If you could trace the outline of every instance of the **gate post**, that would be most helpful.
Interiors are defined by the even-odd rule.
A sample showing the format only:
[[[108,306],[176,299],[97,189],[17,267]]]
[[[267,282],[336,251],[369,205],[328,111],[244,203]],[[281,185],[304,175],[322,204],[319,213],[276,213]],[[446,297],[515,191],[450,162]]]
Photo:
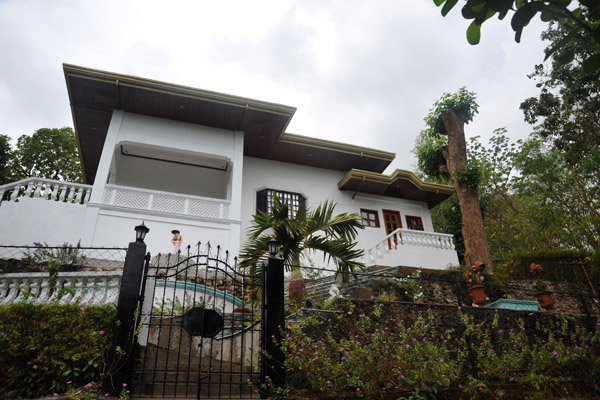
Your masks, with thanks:
[[[284,272],[283,259],[272,256],[268,258],[268,264],[263,270],[263,286],[262,307],[263,311],[262,328],[262,339],[261,344],[263,352],[261,368],[261,382],[265,384],[267,375],[271,381],[271,385],[282,389],[285,385],[285,374],[284,365],[285,357],[281,349],[282,337],[282,332],[285,328],[284,309]]]
[[[143,235],[134,242],[130,242],[124,264],[122,277],[117,307],[117,312],[113,332],[113,339],[106,363],[108,370],[103,383],[103,391],[112,395],[118,395],[123,387],[123,383],[130,384],[134,357],[133,353],[135,346],[135,333],[137,318],[139,311],[141,292],[143,285],[143,279],[145,275],[146,245],[143,241]],[[142,225],[145,230],[149,229]]]

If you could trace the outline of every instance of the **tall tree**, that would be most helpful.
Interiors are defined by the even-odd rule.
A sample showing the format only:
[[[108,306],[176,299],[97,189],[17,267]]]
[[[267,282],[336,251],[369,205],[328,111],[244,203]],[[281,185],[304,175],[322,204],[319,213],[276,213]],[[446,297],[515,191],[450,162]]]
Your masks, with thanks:
[[[19,138],[9,164],[13,174],[13,179],[18,180],[33,177],[37,177],[74,182],[83,182],[82,168],[80,163],[78,149],[74,131],[69,127],[62,128],[43,128],[36,131],[32,136],[24,135]]]
[[[11,173],[9,167],[9,163],[11,155],[12,150],[9,142],[10,138],[5,135],[0,135],[0,185],[8,183],[12,180],[11,177]]]
[[[344,280],[348,280],[350,274],[364,268],[364,264],[357,260],[363,255],[363,251],[355,248],[357,244],[355,240],[358,229],[363,229],[360,216],[356,214],[349,214],[345,213],[334,215],[335,204],[331,202],[326,202],[314,209],[308,210],[301,206],[296,216],[290,217],[288,211],[288,203],[282,203],[275,195],[270,214],[261,211],[253,217],[253,224],[248,231],[248,239],[240,254],[241,267],[249,269],[253,276],[258,264],[268,256],[268,243],[273,239],[277,242],[279,249],[278,255],[284,259],[284,265],[293,269],[300,265],[301,260],[310,252],[320,252],[326,261],[332,261],[342,276]]]
[[[464,132],[464,125],[472,120],[478,109],[474,93],[462,88],[455,94],[444,93],[442,97],[434,104],[425,120],[427,127],[422,133],[420,141],[421,147],[417,147],[416,151],[419,164],[429,174],[435,176],[447,175],[453,184],[461,213],[462,223],[462,232],[465,248],[477,259],[485,262],[492,272],[492,261],[484,228],[479,198],[477,192],[478,178],[479,172],[477,166],[467,160],[466,142]]]
[[[522,31],[538,13],[542,21],[558,23],[566,33],[565,38],[546,50],[546,58],[550,57],[557,51],[567,47],[577,46],[585,50],[585,56],[582,62],[582,66],[587,73],[600,70],[600,2],[596,0],[580,0],[576,1],[566,0],[467,0],[461,10],[464,18],[472,21],[467,30],[467,39],[470,44],[478,44],[480,40],[482,23],[496,15],[501,21],[511,12],[511,26],[515,33],[515,41],[520,42]],[[436,5],[442,7],[441,12],[445,17],[459,0],[433,0]],[[568,58],[559,61],[563,63],[570,62]]]
[[[525,100],[521,105],[526,121],[533,125],[538,124],[535,128],[536,136],[549,140],[556,148],[565,153],[568,162],[574,165],[590,155],[600,147],[600,70],[592,73],[585,73],[583,65],[586,54],[585,49],[579,46],[571,45],[562,48],[554,54],[550,63],[546,65],[536,65],[535,70],[529,77],[538,81],[537,85],[541,90],[539,95]],[[542,34],[542,38],[550,42],[549,48],[554,47],[568,36],[568,32],[560,25],[552,24],[548,30]],[[566,59],[570,59],[568,63],[561,62]]]

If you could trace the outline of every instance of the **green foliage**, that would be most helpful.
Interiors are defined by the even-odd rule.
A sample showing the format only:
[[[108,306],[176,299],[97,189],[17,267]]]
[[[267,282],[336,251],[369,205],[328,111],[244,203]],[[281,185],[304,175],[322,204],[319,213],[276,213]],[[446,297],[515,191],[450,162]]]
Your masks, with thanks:
[[[53,261],[59,265],[61,270],[66,271],[71,270],[75,270],[85,262],[85,257],[81,252],[80,241],[75,245],[66,242],[60,246],[50,246],[46,243],[34,242],[35,249],[32,251],[28,249],[24,254],[26,264],[29,269],[42,269],[51,262]]]
[[[345,213],[334,215],[335,203],[327,201],[313,210],[307,210],[301,206],[296,216],[290,218],[288,212],[288,203],[282,203],[275,195],[270,215],[261,211],[253,217],[253,224],[248,230],[248,238],[240,254],[240,264],[241,268],[249,269],[252,276],[257,275],[258,263],[265,261],[269,253],[268,248],[269,241],[273,239],[277,242],[279,249],[277,256],[282,257],[287,268],[296,268],[304,257],[310,252],[321,252],[326,262],[332,261],[346,282],[349,278],[349,274],[364,268],[364,264],[356,260],[363,256],[363,250],[355,248],[357,244],[354,240],[359,229],[363,229],[360,216],[356,214],[349,214]]]
[[[600,121],[597,117],[600,113],[600,69],[592,73],[584,71],[583,62],[586,52],[582,47],[572,44],[565,48],[561,48],[554,56],[552,62],[547,65],[536,65],[535,70],[529,77],[537,81],[537,85],[541,90],[539,95],[525,100],[521,105],[526,121],[533,125],[539,122],[536,128],[536,135],[543,139],[550,140],[552,144],[564,153],[569,164],[575,164],[590,156],[600,147]],[[548,50],[564,39],[569,34],[568,30],[559,25],[551,24],[549,29],[542,34],[542,38],[550,42]],[[560,62],[569,51],[571,60],[567,63]]]
[[[519,42],[524,28],[538,13],[542,21],[557,23],[567,32],[564,38],[546,51],[546,58],[554,56],[556,52],[566,49],[570,50],[576,46],[586,50],[586,55],[582,63],[587,72],[600,70],[600,7],[596,0],[580,0],[576,2],[569,0],[467,0],[464,4],[461,11],[464,18],[472,21],[466,32],[468,42],[473,45],[479,44],[482,24],[496,15],[501,21],[508,13],[512,11],[511,26],[515,34],[515,42]],[[434,0],[435,5],[442,6],[441,14],[445,17],[453,7],[457,4],[457,0]],[[563,53],[562,63],[567,63],[574,58],[567,51],[567,57]]]
[[[464,86],[455,93],[444,93],[439,100],[437,100],[429,111],[429,115],[424,118],[427,127],[425,131],[425,136],[438,137],[447,134],[441,115],[445,112],[449,110],[464,112],[466,116],[465,123],[470,123],[478,112],[478,105],[476,102],[476,94],[467,90]]]
[[[434,319],[431,314],[419,318],[412,324],[391,320],[382,305],[374,305],[372,310],[364,312],[350,301],[338,300],[330,322],[319,337],[305,334],[319,320],[308,318],[302,324],[290,325],[282,346],[286,356],[285,366],[288,379],[288,388],[292,394],[331,392],[348,392],[364,398],[381,398],[387,393],[409,393],[426,388],[428,393],[433,393],[439,388],[447,388],[458,379],[465,354],[453,356],[445,351],[450,348],[449,344],[434,341]]]
[[[286,354],[287,394],[299,396],[335,393],[344,398],[454,398],[456,390],[478,399],[485,393],[491,397],[491,390],[499,386],[549,396],[552,392],[547,385],[568,383],[574,380],[587,383],[586,389],[597,393],[600,389],[600,322],[592,332],[564,317],[547,318],[532,330],[521,320],[509,327],[501,326],[499,315],[483,320],[458,311],[457,316],[461,326],[458,330],[449,329],[431,311],[420,313],[410,321],[398,320],[391,307],[375,303],[365,306],[346,300],[337,300],[330,311],[312,312],[298,324],[289,325],[281,346]],[[474,378],[468,355],[471,351],[479,376]]]
[[[54,393],[65,393],[69,387],[67,382],[72,381],[77,387],[100,380],[105,369],[106,356],[111,342],[111,331],[116,313],[114,305],[80,307],[79,305],[35,305],[28,303],[19,303],[0,307],[0,387],[7,391],[10,398],[21,397],[31,398]]]
[[[83,182],[82,169],[80,163],[76,137],[74,131],[68,127],[51,129],[43,128],[36,131],[32,136],[22,135],[17,141],[16,147],[11,155],[10,166],[13,181],[32,177],[37,177],[74,182]]]
[[[415,147],[412,151],[415,155],[417,159],[417,164],[418,172],[422,173],[426,179],[432,180],[439,183],[449,183],[449,175],[447,169],[447,165],[444,153],[447,149],[448,144],[448,140],[446,136],[437,136],[433,137],[424,130],[419,135],[416,140]]]
[[[8,183],[12,181],[12,175],[9,166],[10,154],[11,156],[10,138],[5,135],[0,135],[0,185]]]
[[[461,165],[457,168],[456,173],[456,177],[458,181],[466,186],[474,189],[478,188],[480,182],[481,172],[479,167],[476,162],[471,162],[466,165]]]
[[[509,260],[514,253],[560,248],[567,249],[585,249],[598,252],[599,246],[600,215],[598,211],[600,192],[600,150],[588,149],[589,156],[574,164],[568,162],[566,154],[535,136],[525,141],[510,142],[504,129],[498,129],[487,146],[483,146],[476,137],[469,142],[468,149],[470,158],[478,161],[481,179],[478,190],[484,212],[485,227],[493,258],[499,260]],[[451,225],[448,221],[459,222],[458,216],[452,217],[450,209],[442,215],[434,209],[432,216],[435,225]],[[451,229],[444,232],[454,233]]]
[[[407,297],[413,301],[418,302],[423,300],[424,296],[424,291],[423,287],[421,283],[422,272],[420,270],[416,270],[411,274],[403,278],[389,278],[389,281],[395,285],[398,289],[402,290]]]

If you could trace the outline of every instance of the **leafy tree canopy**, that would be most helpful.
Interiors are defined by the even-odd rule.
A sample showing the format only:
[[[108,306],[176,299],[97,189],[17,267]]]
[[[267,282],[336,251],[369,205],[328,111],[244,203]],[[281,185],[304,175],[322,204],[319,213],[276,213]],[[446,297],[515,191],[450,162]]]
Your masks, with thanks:
[[[465,123],[470,123],[478,112],[478,106],[475,93],[468,91],[465,87],[461,87],[457,93],[444,93],[439,100],[436,101],[429,111],[428,115],[424,119],[427,128],[423,129],[417,138],[413,152],[416,156],[417,160],[418,168],[424,175],[427,179],[446,184],[450,182],[446,161],[446,155],[448,144],[447,132],[441,115],[449,110],[453,110],[464,112],[466,117]]]
[[[472,21],[466,32],[468,42],[474,45],[479,43],[481,34],[481,27],[484,22],[496,15],[501,21],[511,12],[511,26],[515,34],[515,42],[520,42],[521,35],[523,30],[538,13],[543,22],[555,22],[561,25],[567,33],[564,38],[546,51],[546,58],[550,57],[555,52],[567,45],[575,43],[586,50],[586,55],[582,65],[585,71],[589,73],[600,69],[600,2],[596,0],[580,0],[576,2],[569,0],[467,0],[461,10],[464,18]],[[442,7],[441,12],[445,17],[459,0],[433,0],[438,7]]]
[[[550,140],[554,146],[565,153],[568,162],[575,163],[589,156],[600,147],[600,70],[593,73],[585,73],[583,63],[586,55],[584,49],[572,43],[561,48],[554,54],[551,65],[537,65],[534,72],[529,77],[538,81],[537,85],[541,90],[539,96],[526,99],[520,106],[524,113],[526,121],[531,124],[540,123],[536,128],[536,134],[541,138]],[[550,42],[549,48],[553,47],[568,36],[568,32],[564,27],[557,24],[551,24],[550,28],[541,37]],[[571,60],[567,63],[561,62],[566,59]]]
[[[16,148],[12,152],[9,164],[13,180],[25,179],[31,177],[37,177],[74,182],[83,182],[82,170],[74,131],[69,127],[62,128],[43,128],[36,131],[32,136],[24,135],[17,140]]]
[[[10,138],[5,135],[0,135],[0,185],[2,185],[11,182],[11,174],[8,166],[11,154]]]

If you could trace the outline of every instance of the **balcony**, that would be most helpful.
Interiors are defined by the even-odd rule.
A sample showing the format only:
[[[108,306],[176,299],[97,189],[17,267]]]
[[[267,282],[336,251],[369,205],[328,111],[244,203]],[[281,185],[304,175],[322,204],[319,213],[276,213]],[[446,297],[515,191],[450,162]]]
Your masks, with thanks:
[[[138,210],[152,213],[180,215],[204,218],[225,220],[229,219],[230,213],[230,201],[189,195],[179,194],[115,185],[107,184],[101,202],[102,205],[107,206]]]

